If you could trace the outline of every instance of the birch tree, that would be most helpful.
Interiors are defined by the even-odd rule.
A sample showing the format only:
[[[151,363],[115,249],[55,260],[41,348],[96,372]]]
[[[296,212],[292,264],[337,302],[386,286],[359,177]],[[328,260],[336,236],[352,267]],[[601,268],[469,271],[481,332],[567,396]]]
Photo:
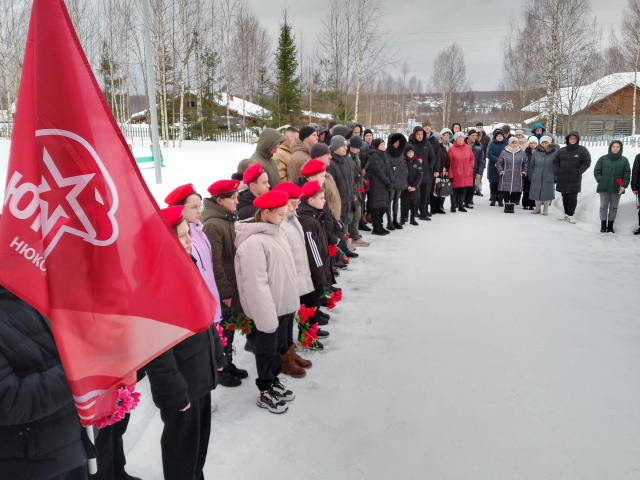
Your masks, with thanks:
[[[463,52],[456,43],[455,43],[440,52],[434,61],[430,87],[431,93],[437,97],[438,101],[438,106],[441,116],[443,128],[449,124],[450,116],[453,103],[454,95],[469,90],[471,83],[467,80],[466,69]]]

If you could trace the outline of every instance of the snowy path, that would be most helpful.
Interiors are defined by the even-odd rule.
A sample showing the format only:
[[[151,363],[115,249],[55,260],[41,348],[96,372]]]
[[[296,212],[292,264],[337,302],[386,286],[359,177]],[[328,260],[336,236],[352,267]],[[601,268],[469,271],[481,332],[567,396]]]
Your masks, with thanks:
[[[213,393],[221,408],[215,413],[207,467],[208,478],[256,479],[266,468],[282,478],[349,479],[360,478],[453,479],[636,478],[640,475],[639,414],[637,403],[640,393],[637,305],[640,265],[637,238],[606,236],[517,209],[517,215],[507,215],[489,206],[485,196],[473,212],[441,215],[435,221],[372,240],[372,247],[357,249],[363,255],[340,278],[345,300],[332,314],[327,352],[311,356],[315,364],[305,379],[288,379],[297,396],[288,413],[280,417],[255,408],[255,366],[251,356],[241,349],[238,364],[251,370],[250,380],[236,390],[220,388]],[[149,427],[130,454],[131,471],[150,479],[161,478],[160,463],[143,460],[158,457],[157,439],[162,425],[155,414]],[[141,425],[138,413],[131,423]]]

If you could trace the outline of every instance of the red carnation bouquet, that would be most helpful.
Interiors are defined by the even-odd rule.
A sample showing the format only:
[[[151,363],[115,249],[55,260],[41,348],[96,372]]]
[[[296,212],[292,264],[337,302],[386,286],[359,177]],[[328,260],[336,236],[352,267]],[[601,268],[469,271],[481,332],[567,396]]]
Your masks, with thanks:
[[[251,320],[247,316],[242,313],[236,313],[223,323],[223,327],[228,330],[233,330],[237,331],[243,335],[248,335],[252,331],[252,327]]]
[[[623,189],[624,187],[624,183],[622,179],[620,178],[619,177],[616,181],[619,187],[619,189]]]
[[[311,325],[309,319],[315,317],[316,307],[305,307],[304,305],[300,305],[300,309],[297,313],[296,318],[301,334],[301,340],[300,345],[304,347],[310,347],[318,338],[317,332],[318,328],[318,323]]]
[[[342,300],[342,290],[333,291],[325,287],[323,294],[323,298],[325,298],[327,302],[327,308],[330,310],[334,309],[337,304]]]
[[[333,245],[329,245],[328,248],[329,255],[330,257],[334,257],[338,253],[338,249],[337,246]]]

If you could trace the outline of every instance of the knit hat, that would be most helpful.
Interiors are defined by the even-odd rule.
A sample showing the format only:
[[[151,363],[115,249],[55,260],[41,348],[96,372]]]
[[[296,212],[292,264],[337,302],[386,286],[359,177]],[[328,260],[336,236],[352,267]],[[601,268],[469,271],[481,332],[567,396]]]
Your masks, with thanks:
[[[318,158],[331,153],[331,152],[328,146],[324,143],[315,143],[310,149],[310,156],[313,158]]]
[[[341,146],[346,145],[346,140],[343,136],[339,135],[334,135],[331,139],[330,144],[330,148],[333,152],[334,151],[341,147]]]
[[[238,180],[219,180],[208,187],[208,191],[212,197],[221,195],[227,193],[233,192],[238,190],[240,183]]]
[[[415,149],[413,145],[411,143],[407,143],[404,148],[403,154],[404,152],[405,156],[409,151],[413,151],[415,154]]]
[[[463,133],[460,131],[459,131],[454,134],[454,140],[457,140],[457,138],[462,138],[460,137],[464,138],[464,133]]]
[[[365,129],[363,135],[363,137],[367,135],[368,134],[372,134],[373,136],[373,133],[371,129]]]
[[[443,139],[443,135],[439,132],[433,132],[433,137],[437,139]]]
[[[165,203],[168,205],[173,206],[177,205],[191,195],[196,193],[195,187],[191,184],[186,184],[176,188],[166,196]]]
[[[320,130],[320,126],[316,123],[309,123],[309,125],[307,126],[314,128],[315,131],[319,131]]]
[[[384,141],[383,139],[377,138],[379,139],[374,139],[372,142],[372,146],[374,149],[378,149],[381,143],[385,142]]]
[[[510,146],[513,143],[518,143],[519,145],[519,141],[517,137],[513,136],[514,137],[510,137],[508,142]]]
[[[183,206],[170,206],[170,207],[162,209],[161,212],[171,227],[174,228],[181,223],[184,219],[182,215],[183,210]]]
[[[332,128],[336,125],[337,125],[337,122],[335,120],[331,120],[328,125],[328,129],[330,130]]]
[[[524,135],[523,131],[520,129],[519,129],[515,131],[515,135],[517,136],[520,135]]]
[[[539,142],[541,145],[541,143],[546,141],[547,142],[550,144],[553,143],[553,139],[549,136],[545,136],[547,135],[541,137]]]
[[[320,160],[316,159],[312,159],[307,162],[301,169],[301,175],[306,178],[320,173],[326,171],[326,165]]]
[[[282,207],[288,204],[289,196],[287,193],[280,191],[269,191],[259,196],[253,201],[253,205],[258,208],[263,209],[272,209]]]
[[[361,149],[363,145],[364,142],[363,142],[361,137],[357,136],[352,136],[354,137],[351,137],[349,146],[352,148]]]
[[[539,144],[538,138],[536,136],[532,135],[527,140],[527,145],[531,144],[532,143]]]
[[[245,172],[243,176],[243,182],[248,186],[251,182],[255,182],[259,178],[262,173],[264,173],[264,169],[260,163],[255,163],[248,168]]]
[[[478,134],[478,131],[476,129],[472,128],[470,128],[467,133],[467,136],[469,136],[473,134]]]
[[[299,131],[299,139],[302,141],[310,136],[317,131],[313,127],[309,126],[304,126],[306,127],[302,127]]]

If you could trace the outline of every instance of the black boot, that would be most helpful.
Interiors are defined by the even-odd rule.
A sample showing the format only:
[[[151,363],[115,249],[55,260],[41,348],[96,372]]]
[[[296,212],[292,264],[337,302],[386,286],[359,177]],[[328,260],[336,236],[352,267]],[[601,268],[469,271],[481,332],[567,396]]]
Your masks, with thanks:
[[[452,195],[450,196],[451,206],[451,213],[455,213],[457,210],[456,211],[457,203],[457,197],[456,195]]]
[[[221,385],[227,387],[236,387],[241,385],[241,380],[237,377],[231,374],[227,367],[222,368],[222,370],[217,372],[218,382]]]
[[[410,222],[410,224],[416,226],[420,224],[416,221],[416,220],[414,216],[412,216]]]
[[[388,234],[389,232],[383,229],[382,226],[383,225],[374,225],[373,228],[372,234],[375,235],[384,236]]]
[[[248,373],[246,370],[240,369],[235,366],[233,362],[233,358],[234,348],[232,342],[233,337],[228,336],[227,331],[233,335],[234,331],[229,331],[225,330],[225,338],[227,338],[227,344],[224,348],[224,353],[227,360],[227,365],[224,370],[225,370],[230,374],[240,379],[244,379],[248,377]]]
[[[458,202],[457,200],[458,206],[458,211],[461,212],[467,212],[464,202],[465,198],[465,194],[460,194],[462,195],[458,195]]]
[[[633,234],[636,235],[640,235],[640,226],[638,229],[634,230]]]
[[[398,230],[403,229],[402,225],[396,221],[392,221],[394,222],[392,224],[394,228]]]
[[[607,222],[606,220],[602,220],[601,223],[601,227],[600,232],[602,233],[606,233],[607,231]]]
[[[395,230],[395,228],[392,222],[388,222],[386,226],[386,230],[391,231]]]
[[[501,207],[504,207],[504,195],[502,194],[498,194],[497,197],[498,201],[498,205]]]
[[[370,232],[371,230],[371,228],[367,225],[368,224],[360,223],[358,227],[358,230],[361,231],[365,231]]]
[[[615,233],[614,229],[613,228],[614,221],[608,221],[607,226],[607,233]]]
[[[490,206],[495,206],[496,204],[497,198],[497,194],[490,194]]]

